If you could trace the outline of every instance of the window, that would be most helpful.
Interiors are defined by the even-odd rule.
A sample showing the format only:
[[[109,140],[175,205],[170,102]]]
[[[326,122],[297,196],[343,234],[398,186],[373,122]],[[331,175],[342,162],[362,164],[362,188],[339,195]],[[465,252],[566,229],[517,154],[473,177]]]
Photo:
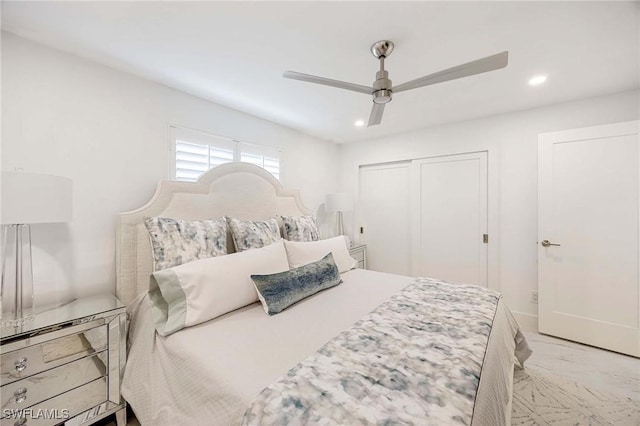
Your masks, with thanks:
[[[256,145],[241,142],[239,144],[239,151],[240,161],[243,162],[251,163],[263,168],[268,171],[278,179],[279,179],[280,162],[279,156],[280,152],[272,148]]]
[[[254,164],[265,169],[279,179],[280,173],[280,152],[273,148],[239,141],[177,126],[170,126],[170,135],[172,151],[176,155],[171,155],[171,176],[177,180],[195,182],[203,173],[216,166],[226,163],[238,161]]]
[[[181,140],[176,140],[175,157],[175,176],[176,180],[187,181],[196,181],[200,175],[215,166],[234,161],[234,151],[231,149],[196,143],[188,142]]]

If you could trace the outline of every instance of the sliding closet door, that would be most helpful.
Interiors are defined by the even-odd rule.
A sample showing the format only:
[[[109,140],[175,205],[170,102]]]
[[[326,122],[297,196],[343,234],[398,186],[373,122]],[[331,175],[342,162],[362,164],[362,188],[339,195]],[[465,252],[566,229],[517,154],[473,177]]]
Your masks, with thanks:
[[[367,244],[367,257],[368,269],[383,272],[405,275],[411,275],[410,260],[410,200],[409,193],[410,171],[410,162],[400,162],[388,164],[360,166],[359,222],[357,232],[361,231],[360,242]]]
[[[487,152],[444,156],[417,160],[412,161],[412,220],[413,236],[412,240],[413,276],[426,276],[451,281],[487,286],[488,277],[487,252],[487,168]]]
[[[538,242],[539,331],[545,333],[640,357],[640,278],[639,274],[640,192],[640,145],[638,133],[639,122],[635,121],[545,134],[539,136],[539,210]]]

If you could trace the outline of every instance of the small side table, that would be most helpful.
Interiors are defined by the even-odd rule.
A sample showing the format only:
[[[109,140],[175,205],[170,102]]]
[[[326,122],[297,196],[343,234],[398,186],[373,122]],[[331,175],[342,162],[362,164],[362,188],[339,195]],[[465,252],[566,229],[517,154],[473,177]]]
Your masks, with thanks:
[[[363,269],[367,269],[367,244],[361,244],[359,245],[355,245],[349,248],[349,252],[351,256],[358,261],[357,268]]]
[[[119,393],[126,359],[126,309],[112,294],[77,299],[64,304],[42,309],[33,319],[21,326],[2,328],[0,332],[0,391],[2,407],[0,425],[48,425],[83,426],[88,425],[115,413],[118,426],[126,426],[126,404]]]

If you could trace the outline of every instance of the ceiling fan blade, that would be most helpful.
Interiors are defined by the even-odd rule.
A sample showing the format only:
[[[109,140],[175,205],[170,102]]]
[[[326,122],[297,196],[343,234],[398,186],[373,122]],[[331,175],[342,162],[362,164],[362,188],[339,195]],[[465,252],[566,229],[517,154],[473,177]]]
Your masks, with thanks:
[[[393,93],[396,93],[421,87],[478,74],[503,68],[507,66],[508,62],[508,52],[506,51],[501,53],[470,62],[438,72],[401,84],[392,88]]]
[[[368,124],[368,128],[375,125],[379,125],[381,122],[384,110],[386,104],[384,103],[373,103],[373,105],[370,116]]]
[[[373,88],[362,85],[345,82],[311,75],[290,71],[286,71],[283,75],[283,77],[307,82],[330,86],[366,94],[371,95],[373,92]]]

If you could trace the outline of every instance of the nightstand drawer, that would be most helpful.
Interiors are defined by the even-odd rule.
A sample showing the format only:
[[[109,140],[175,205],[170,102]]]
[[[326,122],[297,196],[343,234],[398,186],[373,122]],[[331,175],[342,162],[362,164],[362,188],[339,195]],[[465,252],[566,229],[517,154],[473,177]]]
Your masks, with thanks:
[[[351,257],[358,261],[359,262],[364,262],[364,251],[360,250],[358,250],[350,253]]]
[[[72,328],[68,329],[71,334],[28,347],[2,354],[0,362],[0,382],[3,386],[8,384],[59,366],[95,353],[103,351],[107,348],[107,326],[103,325],[74,334]]]
[[[2,418],[7,415],[7,409],[20,409],[28,407],[67,391],[90,382],[106,375],[107,351],[103,352],[69,363],[3,386],[0,390],[2,401]]]
[[[55,397],[22,411],[20,416],[12,416],[10,411],[8,417],[0,420],[0,426],[16,426],[20,425],[31,426],[35,425],[40,426],[52,426],[69,419],[103,402],[107,399],[107,382],[105,377],[94,380],[94,381],[87,384]],[[27,420],[23,424],[21,419]]]
[[[357,263],[356,267],[360,269],[367,269],[367,255],[366,251],[367,247],[365,243],[351,247],[349,250],[350,256],[355,259]]]

